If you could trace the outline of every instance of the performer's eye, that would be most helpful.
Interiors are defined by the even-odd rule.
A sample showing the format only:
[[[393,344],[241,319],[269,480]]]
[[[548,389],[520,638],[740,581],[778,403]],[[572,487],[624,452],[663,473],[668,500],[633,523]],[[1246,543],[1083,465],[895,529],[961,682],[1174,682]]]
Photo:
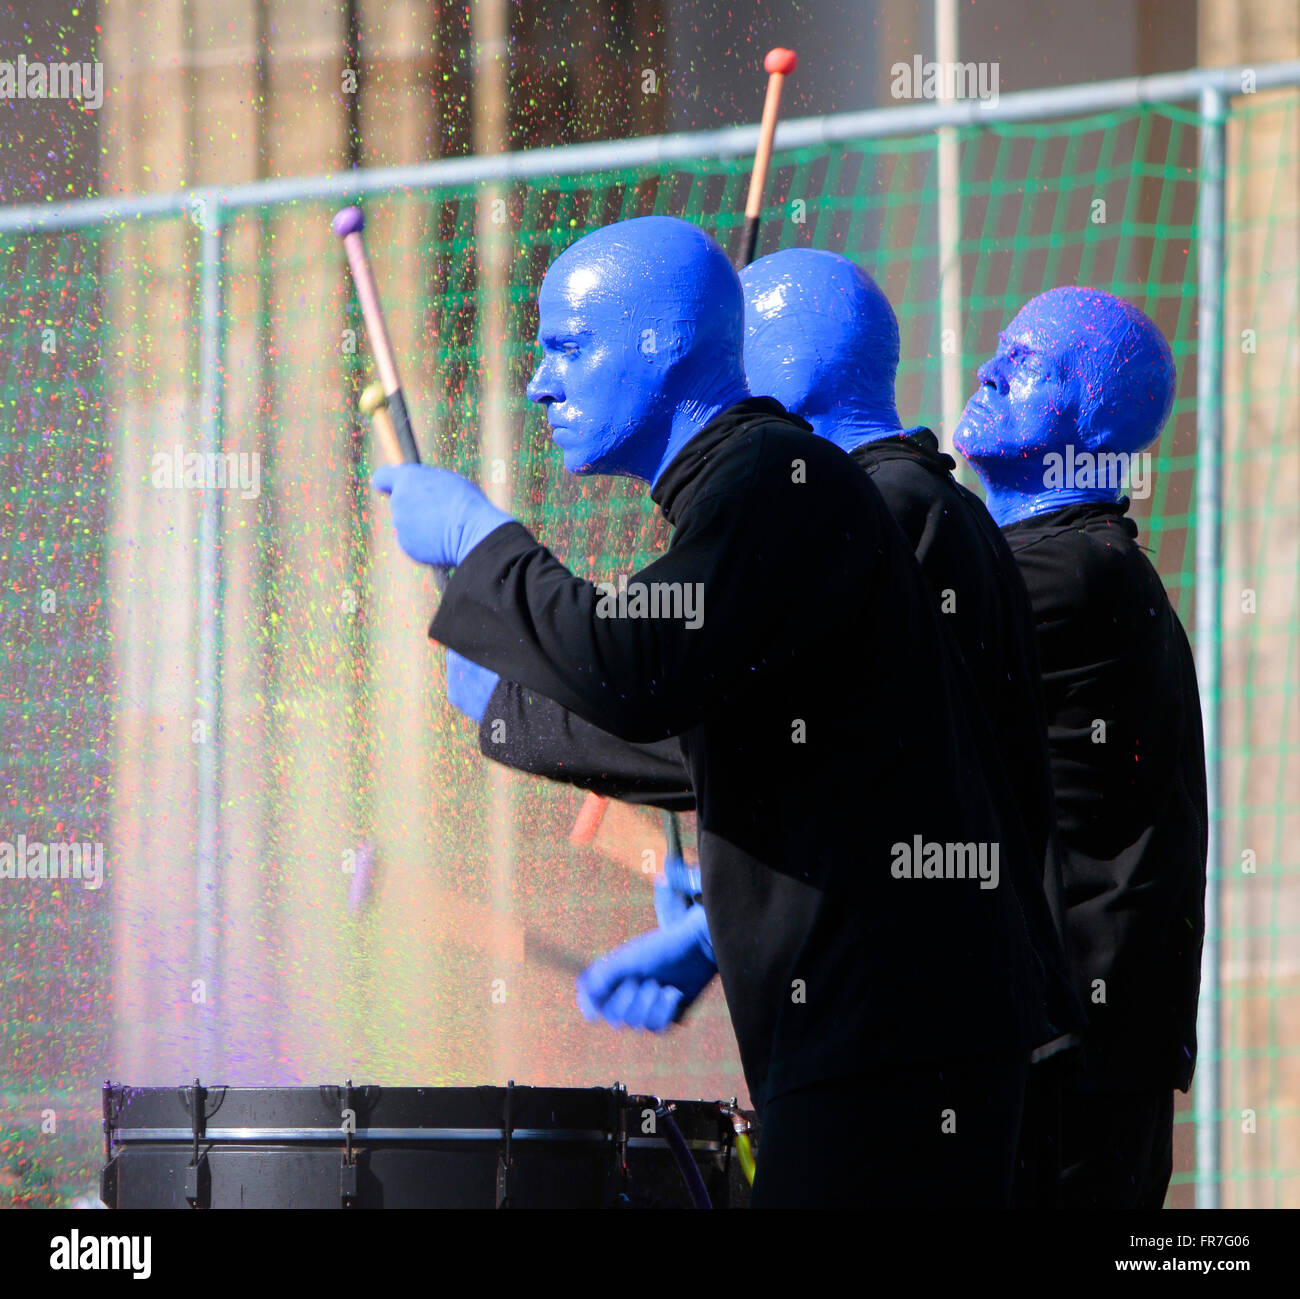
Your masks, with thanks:
[[[1044,368],[1041,357],[1037,353],[1021,350],[1017,350],[1011,353],[1009,359],[1014,366],[1021,371],[1033,375],[1038,375],[1044,373]]]

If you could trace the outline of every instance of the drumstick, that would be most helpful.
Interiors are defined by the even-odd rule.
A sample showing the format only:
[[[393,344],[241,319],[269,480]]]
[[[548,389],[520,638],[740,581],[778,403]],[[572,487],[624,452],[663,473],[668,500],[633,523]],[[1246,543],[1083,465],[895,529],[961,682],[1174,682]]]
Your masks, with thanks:
[[[370,419],[372,427],[385,459],[390,463],[404,463],[404,455],[400,437],[395,426],[388,396],[384,393],[382,381],[374,381],[363,390],[359,402],[359,410]],[[432,571],[434,583],[439,593],[445,592],[448,576],[446,569],[434,567]]]
[[[669,864],[675,857],[680,863],[682,853],[680,833],[675,813],[661,812],[662,825],[655,825],[657,817],[651,808],[626,803],[588,792],[569,837],[575,846],[589,846],[609,860],[648,882],[653,882],[661,872],[679,890],[685,865]]]
[[[588,963],[535,927],[519,923],[510,916],[448,890],[435,890],[432,896],[441,931],[457,941],[494,959],[519,964],[530,961],[560,972],[576,976],[584,970]],[[356,850],[347,903],[348,913],[359,918],[364,916],[375,902],[379,889],[380,861],[371,842],[363,841]]]
[[[645,868],[646,850],[650,851],[656,863],[661,854],[658,814],[652,809],[610,799],[590,792],[584,801],[570,835],[570,842],[579,846],[590,846],[607,858],[646,880],[652,879],[657,870]]]
[[[765,56],[764,67],[769,75],[768,85],[745,211],[745,220],[738,263],[741,268],[751,264],[756,252],[766,178],[769,166],[784,80],[797,66],[797,54],[790,49],[775,47]],[[571,843],[578,845],[589,843],[595,836],[605,813],[608,799],[595,793],[588,793],[570,836]]]
[[[369,417],[384,456],[391,463],[420,463],[420,458],[410,427],[393,354],[380,310],[377,291],[361,239],[364,217],[358,208],[347,208],[337,214],[331,226],[344,243],[381,379],[364,389],[358,406]],[[520,925],[506,917],[493,915],[489,909],[443,894],[440,909],[456,921],[452,929],[472,944],[477,940],[494,956],[519,961],[530,958],[545,966],[574,976],[582,972],[588,963],[532,927]],[[353,910],[363,908],[373,887],[371,853],[365,856],[366,877],[356,892]],[[434,568],[434,582],[442,589],[448,579],[445,570]]]
[[[370,419],[372,427],[385,459],[394,464],[403,462],[402,448],[395,429],[381,381],[375,380],[364,389],[359,400],[359,410]]]
[[[530,961],[566,974],[577,975],[585,969],[588,963],[535,927],[519,923],[510,916],[451,891],[438,889],[432,892],[432,900],[442,932],[464,945],[493,959],[519,964]],[[363,841],[357,846],[346,907],[352,916],[360,918],[369,912],[378,896],[381,870],[379,857],[370,841]]]
[[[395,357],[383,319],[376,282],[367,258],[361,233],[364,228],[364,215],[359,207],[341,209],[332,220],[332,230],[343,241],[366,328],[386,398],[389,413],[401,453],[401,461],[419,464],[420,458],[411,427],[397,369]]]
[[[569,836],[570,843],[576,846],[585,846],[592,842],[600,826],[608,806],[609,798],[588,791]]]
[[[742,269],[753,261],[757,246],[763,196],[779,112],[784,79],[795,70],[798,60],[794,51],[779,46],[769,51],[764,60],[764,69],[769,75],[766,95],[745,211],[745,220],[738,263]]]
[[[798,60],[794,51],[777,46],[769,51],[764,60],[764,68],[770,74],[746,206],[739,264],[742,268],[753,261],[756,250],[762,210],[762,201],[779,112],[781,95],[785,77],[795,70]],[[594,839],[606,810],[608,798],[589,791],[570,834],[570,842],[576,845],[588,844]]]

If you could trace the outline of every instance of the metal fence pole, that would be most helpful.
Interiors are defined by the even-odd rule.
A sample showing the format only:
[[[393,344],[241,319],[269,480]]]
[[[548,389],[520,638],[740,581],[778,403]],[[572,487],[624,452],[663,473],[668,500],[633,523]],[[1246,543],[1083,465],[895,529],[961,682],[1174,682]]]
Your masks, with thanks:
[[[514,463],[513,434],[510,417],[510,354],[508,345],[513,234],[504,219],[510,187],[498,181],[480,188],[475,229],[475,245],[478,267],[476,287],[476,349],[482,374],[477,418],[480,434],[480,484],[496,506],[511,511],[511,484],[506,476],[497,479],[493,469]],[[473,147],[476,156],[491,157],[505,153],[508,140],[506,66],[508,11],[502,0],[482,0],[475,6],[472,27],[474,56]],[[489,763],[485,775],[487,814],[494,829],[490,849],[490,898],[494,915],[505,918],[511,911],[517,862],[518,832],[512,773],[495,763]],[[496,1013],[491,1018],[492,1059],[498,1076],[513,1069],[519,1020]]]
[[[1199,1067],[1194,1094],[1196,1137],[1196,1207],[1220,1207],[1221,998],[1220,993],[1220,716],[1222,633],[1222,424],[1225,153],[1227,96],[1219,87],[1205,87],[1200,96],[1200,183],[1198,229],[1198,378],[1196,482],[1196,659],[1207,766],[1208,849],[1205,906],[1206,920],[1197,1026]]]
[[[943,126],[937,133],[939,318],[941,369],[940,401],[941,421],[940,439],[944,451],[952,452],[955,427],[964,406],[963,305],[962,265],[960,251],[962,212],[960,181],[961,152],[957,128]],[[955,0],[936,0],[935,15],[937,59],[941,66],[953,66],[958,60],[958,15]],[[943,91],[940,103],[951,103]]]
[[[195,1068],[207,1079],[218,1064],[221,956],[220,903],[221,670],[223,607],[220,537],[222,500],[220,488],[208,482],[201,494],[197,564],[197,612],[198,634],[196,685],[198,717],[203,724],[203,736],[197,747],[197,791],[195,893],[195,978],[203,979],[204,999],[200,1013]],[[224,383],[223,348],[222,210],[214,198],[196,198],[190,212],[200,231],[200,274],[199,423],[201,450],[207,464],[222,451]]]

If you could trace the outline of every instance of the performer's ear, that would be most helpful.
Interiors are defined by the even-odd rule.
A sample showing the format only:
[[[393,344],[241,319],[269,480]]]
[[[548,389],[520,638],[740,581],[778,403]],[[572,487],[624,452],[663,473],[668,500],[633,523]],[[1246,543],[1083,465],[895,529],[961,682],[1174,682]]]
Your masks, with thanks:
[[[686,321],[668,319],[661,313],[643,310],[635,313],[631,340],[635,351],[648,368],[666,372],[675,365],[689,352],[695,333],[693,325]]]

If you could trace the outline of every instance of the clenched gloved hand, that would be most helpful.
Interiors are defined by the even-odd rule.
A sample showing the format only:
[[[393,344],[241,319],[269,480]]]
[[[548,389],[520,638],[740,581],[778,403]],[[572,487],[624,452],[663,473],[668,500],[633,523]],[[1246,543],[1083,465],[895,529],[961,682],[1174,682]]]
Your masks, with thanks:
[[[475,722],[481,722],[488,703],[500,679],[498,674],[471,661],[449,648],[447,652],[446,672],[448,698],[452,705]]]
[[[418,562],[442,568],[457,567],[488,534],[514,519],[493,505],[478,487],[458,474],[434,466],[406,464],[381,466],[373,475],[370,486],[390,496],[393,523],[399,544],[406,554]]]
[[[666,1031],[702,992],[717,971],[703,906],[694,904],[680,920],[629,941],[589,967],[576,980],[577,1004],[590,1023],[602,1017],[609,1025],[659,1033]]]

